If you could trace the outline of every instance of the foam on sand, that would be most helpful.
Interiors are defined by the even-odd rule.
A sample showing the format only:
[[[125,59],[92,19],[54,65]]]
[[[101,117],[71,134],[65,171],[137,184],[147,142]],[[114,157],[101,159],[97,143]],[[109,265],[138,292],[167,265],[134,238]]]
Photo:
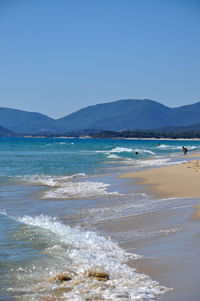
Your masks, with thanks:
[[[146,275],[138,273],[126,264],[126,260],[141,258],[135,254],[130,254],[121,249],[118,245],[110,240],[91,231],[84,231],[79,228],[75,228],[65,225],[57,219],[42,215],[34,217],[26,216],[17,219],[20,223],[19,229],[21,238],[25,241],[38,242],[42,243],[43,247],[40,251],[42,254],[26,268],[23,266],[12,271],[13,276],[16,276],[17,282],[14,286],[9,288],[9,290],[20,296],[20,300],[31,300],[35,301],[45,297],[63,300],[73,300],[80,301],[88,299],[93,300],[97,298],[101,300],[151,300],[166,292],[167,288],[161,286]],[[94,274],[99,275],[107,275],[104,280],[89,276]]]
[[[25,176],[21,178],[24,181],[34,185],[40,185],[45,186],[48,188],[42,192],[42,198],[47,199],[65,199],[80,198],[100,196],[108,194],[113,195],[120,194],[115,191],[108,192],[107,190],[110,186],[110,184],[100,182],[90,181],[76,181],[79,179],[83,179],[87,176],[83,173],[78,173],[80,174],[76,174],[69,176],[62,176],[40,175]]]
[[[92,182],[86,181],[88,182],[67,182],[61,187],[44,192],[43,197],[44,198],[53,198],[60,199],[58,198],[64,199],[77,198],[106,195],[107,194],[118,194],[118,192],[108,192],[107,189],[110,185],[105,183],[99,182]]]

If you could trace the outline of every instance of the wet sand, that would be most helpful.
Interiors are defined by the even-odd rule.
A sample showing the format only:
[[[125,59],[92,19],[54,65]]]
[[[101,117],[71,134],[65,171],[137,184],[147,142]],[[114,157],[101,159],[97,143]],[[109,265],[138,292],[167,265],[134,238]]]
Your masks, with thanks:
[[[162,285],[172,289],[164,295],[157,298],[158,301],[200,301],[199,281],[200,259],[200,221],[199,210],[200,206],[198,206],[198,215],[196,215],[197,210],[195,205],[190,207],[176,208],[126,217],[119,218],[108,221],[105,223],[97,226],[101,231],[106,232],[115,240],[118,238],[121,247],[132,253],[143,255],[141,259],[134,260],[129,262],[130,266],[137,269],[137,272],[143,273],[149,275],[152,279],[157,281]],[[129,237],[123,240],[128,233]],[[155,237],[152,233],[156,231]]]
[[[120,245],[125,249],[134,253],[143,255],[143,258],[129,262],[131,266],[136,267],[137,271],[148,275],[162,285],[173,289],[164,295],[158,298],[159,301],[200,301],[199,279],[200,271],[200,160],[196,159],[175,165],[122,175],[122,178],[129,178],[139,179],[140,189],[154,195],[155,199],[168,198],[179,198],[179,204],[185,196],[196,201],[199,205],[175,206],[166,210],[162,210],[128,217],[111,220],[105,225],[99,225],[100,229],[121,237],[129,232],[130,238],[124,242],[122,239]],[[157,235],[146,235],[143,233],[154,233],[156,228]],[[195,154],[194,157],[199,157],[199,154]]]
[[[168,198],[173,197],[177,197],[181,198],[186,197],[200,197],[200,159],[196,159],[179,164],[177,164],[165,167],[156,168],[139,172],[135,172],[124,174],[120,177],[125,178],[135,178],[139,180],[139,184],[146,185],[145,190],[159,197],[166,197]]]

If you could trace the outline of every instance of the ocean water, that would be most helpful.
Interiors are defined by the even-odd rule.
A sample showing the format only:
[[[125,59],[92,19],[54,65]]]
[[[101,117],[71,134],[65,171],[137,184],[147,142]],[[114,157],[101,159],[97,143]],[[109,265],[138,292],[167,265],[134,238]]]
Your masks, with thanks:
[[[195,200],[179,201],[175,199],[166,200],[157,200],[143,192],[138,192],[137,187],[126,185],[126,180],[117,178],[121,173],[184,162],[185,158],[181,157],[183,145],[187,147],[190,153],[200,150],[200,141],[194,141],[120,140],[84,139],[10,138],[0,138],[0,300],[113,300],[152,300],[165,293],[169,289],[152,279],[147,275],[141,274],[128,266],[127,261],[140,259],[140,254],[129,253],[120,247],[120,243],[139,236],[154,237],[162,231],[181,231],[177,228],[163,229],[155,229],[151,231],[125,233],[121,236],[98,230],[97,224],[103,224],[112,219],[137,215],[148,212],[193,204]],[[109,281],[100,281],[93,277],[88,276],[92,271],[108,273]],[[65,273],[72,279],[69,281],[58,281],[55,276],[59,273]]]

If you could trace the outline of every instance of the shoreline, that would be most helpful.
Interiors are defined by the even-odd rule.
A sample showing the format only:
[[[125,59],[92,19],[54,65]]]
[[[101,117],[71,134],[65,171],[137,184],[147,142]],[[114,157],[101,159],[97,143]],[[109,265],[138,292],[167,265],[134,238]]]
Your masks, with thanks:
[[[194,153],[196,154],[180,157],[186,159],[192,159],[182,163],[177,163],[168,166],[160,167],[149,169],[142,171],[126,173],[121,175],[120,178],[133,178],[137,180],[139,185],[145,185],[144,190],[157,197],[176,198],[195,197],[200,197],[199,179],[200,177],[200,159],[196,159],[200,157],[200,153]]]
[[[151,140],[158,141],[189,141],[200,141],[200,138],[160,138],[152,137],[148,138],[138,137],[129,137],[131,138],[125,137],[119,137],[105,138],[101,137],[83,136],[78,136],[80,137],[72,136],[52,136],[52,137],[36,135],[23,135],[19,136],[2,136],[0,137],[7,138],[35,138],[60,139],[94,139],[113,140],[140,140],[151,141]]]
[[[96,225],[99,230],[104,232],[110,236],[115,240],[118,236],[118,242],[121,248],[130,253],[136,253],[143,257],[135,260],[130,260],[126,263],[137,272],[150,276],[153,280],[158,281],[161,286],[167,287],[170,290],[164,294],[157,297],[156,300],[161,301],[200,301],[200,293],[198,287],[199,279],[200,257],[199,251],[200,239],[199,231],[200,213],[200,205],[196,205],[192,202],[187,205],[187,199],[183,199],[184,205],[181,207],[181,200],[173,205],[173,201],[169,199],[170,205],[164,209],[160,208],[154,212],[154,210],[143,213],[135,214],[127,216],[123,216],[108,220],[104,223],[100,223]],[[122,238],[128,234],[129,239]],[[163,202],[169,201],[164,198]],[[155,232],[155,236],[150,234]]]
[[[134,238],[125,244],[121,244],[122,248],[143,255],[143,258],[130,263],[139,273],[143,273],[149,275],[153,279],[160,282],[160,284],[172,289],[162,296],[157,297],[159,301],[196,301],[200,300],[200,293],[198,287],[198,279],[200,264],[200,255],[199,251],[200,241],[199,227],[200,217],[200,191],[199,183],[200,175],[200,153],[195,153],[187,156],[181,156],[186,159],[186,163],[179,163],[168,166],[154,168],[141,171],[122,174],[119,178],[133,180],[133,185],[137,184],[139,189],[152,195],[157,200],[162,200],[165,202],[174,202],[174,206],[164,210],[160,209],[148,213],[119,220],[113,223],[113,228],[117,227],[118,231],[136,231],[136,229],[148,229],[149,232],[151,228],[161,229],[160,235],[156,237],[136,239]],[[163,229],[168,229],[167,232]]]
[[[24,184],[25,189],[24,198],[22,198],[20,189],[19,195],[15,192],[16,209],[20,205],[18,213],[21,217],[22,212],[35,215],[46,214],[52,216],[58,216],[64,224],[72,226],[78,225],[85,230],[93,230],[97,229],[102,230],[105,237],[109,236],[113,242],[117,241],[122,249],[126,250],[131,253],[142,255],[144,258],[133,260],[126,263],[131,267],[136,268],[139,274],[143,273],[151,277],[151,279],[160,282],[161,286],[170,288],[175,287],[176,283],[170,274],[171,269],[175,269],[179,274],[179,267],[176,263],[176,259],[180,265],[180,256],[182,270],[190,270],[185,264],[187,257],[191,255],[189,247],[184,254],[181,254],[180,248],[177,248],[176,242],[183,241],[181,247],[187,243],[187,235],[191,232],[181,228],[179,225],[187,225],[187,221],[194,213],[195,207],[174,209],[171,202],[170,206],[159,206],[160,202],[154,201],[156,199],[149,198],[144,194],[137,194],[138,185],[134,179],[133,185],[127,185],[128,180],[126,178],[116,179],[116,171],[118,175],[123,170],[113,168],[111,171],[98,174],[99,175],[86,175],[88,181],[95,181],[110,184],[110,190],[114,192],[119,190],[119,198],[117,194],[109,196],[109,194],[104,194],[96,199],[92,197],[83,197],[79,199],[64,200],[60,199],[42,200],[37,192],[43,189],[40,185],[40,180],[35,187]],[[170,291],[165,295],[158,297],[159,301],[163,300],[163,298],[172,296],[171,300],[176,301],[179,299],[174,298],[174,291]],[[198,275],[198,257],[196,263],[196,275]],[[198,224],[198,216],[194,215],[195,223]],[[123,166],[124,171],[130,170],[129,167]],[[187,288],[187,276],[183,286]],[[198,301],[197,300],[189,298],[184,301]],[[29,202],[27,202],[28,190],[30,194]],[[194,244],[194,240],[190,239],[190,246]],[[148,201],[154,205],[148,208]],[[89,249],[94,252],[93,247],[91,243]],[[198,286],[196,284],[196,293],[198,294],[197,290]],[[142,209],[140,210],[141,203],[143,203]],[[199,254],[194,253],[194,258]],[[146,186],[142,186],[143,192]],[[167,203],[164,199],[161,203]],[[169,248],[171,254],[168,256]],[[195,245],[193,248],[196,251]]]

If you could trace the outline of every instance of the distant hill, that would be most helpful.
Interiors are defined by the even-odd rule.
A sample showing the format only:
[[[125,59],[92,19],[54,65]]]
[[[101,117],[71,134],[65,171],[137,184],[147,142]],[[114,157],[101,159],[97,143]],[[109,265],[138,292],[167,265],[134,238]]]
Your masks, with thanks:
[[[38,113],[28,112],[20,110],[13,109],[7,108],[2,108],[1,106],[0,111],[0,124],[8,129],[17,133],[36,133],[48,131],[54,132],[58,130],[55,126],[55,120],[45,115]]]
[[[0,126],[0,137],[7,137],[14,136],[17,135],[13,132],[7,129],[2,126]]]
[[[144,130],[151,129],[153,130],[168,127],[185,127],[200,123],[200,102],[190,105],[183,106],[175,108],[170,108],[160,103],[147,99],[141,100],[128,99],[95,105],[84,108],[62,118],[56,120],[40,113],[34,113],[8,108],[0,108],[0,124],[10,130],[18,133],[29,134],[43,133],[47,132],[52,133],[62,133],[76,131],[81,131],[86,129],[119,131],[126,130]]]
[[[186,126],[200,122],[200,102],[191,105],[174,108],[170,108],[164,105],[154,101],[146,99],[144,100],[123,100],[91,106],[82,109],[65,117],[55,120],[58,127],[65,131],[88,129],[90,128],[95,129],[114,130],[114,131],[142,129],[154,129],[167,126]]]

